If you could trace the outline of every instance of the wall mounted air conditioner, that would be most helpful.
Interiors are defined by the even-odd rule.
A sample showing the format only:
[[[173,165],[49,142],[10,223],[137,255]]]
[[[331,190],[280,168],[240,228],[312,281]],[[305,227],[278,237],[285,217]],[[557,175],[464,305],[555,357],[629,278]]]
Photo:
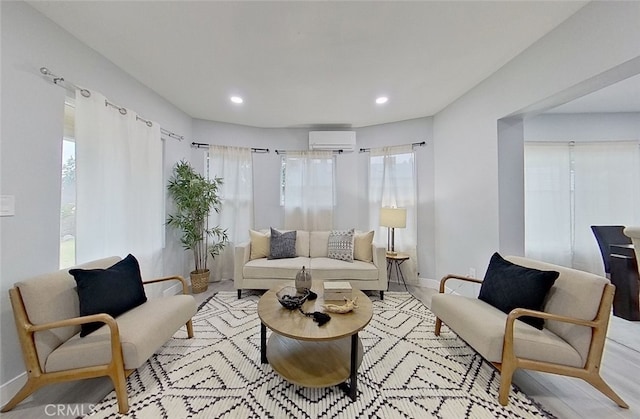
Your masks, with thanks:
[[[356,146],[356,138],[355,131],[309,131],[309,150],[341,150],[344,152],[351,152],[355,150]]]

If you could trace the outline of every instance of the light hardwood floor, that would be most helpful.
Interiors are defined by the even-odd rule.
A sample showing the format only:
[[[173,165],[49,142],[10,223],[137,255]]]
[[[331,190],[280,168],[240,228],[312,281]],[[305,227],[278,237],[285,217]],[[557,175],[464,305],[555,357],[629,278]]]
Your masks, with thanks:
[[[559,418],[565,419],[599,418],[640,418],[640,322],[630,322],[612,316],[602,367],[602,375],[607,382],[630,406],[629,410],[619,408],[610,400],[582,380],[541,373],[518,370],[514,376],[513,383],[525,393],[538,402]],[[41,389],[10,412],[1,415],[3,419],[31,419],[52,417],[59,418],[74,418],[80,415],[89,413],[91,404],[95,404],[113,390],[111,383],[106,377],[76,382],[52,385]],[[226,280],[218,283],[211,283],[208,291],[195,295],[198,305],[217,291],[233,291],[233,281]],[[409,286],[408,290],[426,305],[430,306],[432,295],[438,291],[431,288]],[[389,287],[389,291],[404,291],[403,285],[392,282]],[[58,415],[56,409],[61,409]]]

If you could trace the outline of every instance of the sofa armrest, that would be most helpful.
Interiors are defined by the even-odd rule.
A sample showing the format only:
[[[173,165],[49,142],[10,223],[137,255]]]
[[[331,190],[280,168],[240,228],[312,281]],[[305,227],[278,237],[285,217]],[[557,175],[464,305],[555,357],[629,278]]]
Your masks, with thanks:
[[[479,279],[462,276],[458,275],[450,274],[442,278],[440,282],[439,293],[444,293],[446,288],[445,287],[446,282],[450,279],[462,280],[463,281],[475,283],[482,283],[483,281]]]
[[[516,308],[509,313],[506,320],[503,342],[503,354],[502,363],[517,363],[515,353],[514,338],[515,320],[523,316],[529,316],[579,325],[589,327],[596,331],[601,324],[597,321],[591,321],[534,310],[521,308]],[[527,361],[519,361],[523,362]]]
[[[242,289],[243,279],[243,268],[246,263],[250,261],[250,241],[239,244],[235,246],[234,251],[234,287],[237,289]]]
[[[168,281],[175,280],[182,282],[183,294],[188,295],[189,295],[189,288],[187,283],[185,279],[181,276],[175,275],[176,276],[171,276],[159,278],[151,280],[143,281],[143,285]]]
[[[58,328],[79,325],[89,323],[98,322],[105,323],[109,327],[110,333],[110,341],[112,361],[113,364],[120,365],[124,368],[124,364],[118,325],[115,319],[111,316],[105,313],[91,315],[71,318],[53,322],[35,325],[30,323],[24,325],[26,332],[30,334],[35,332],[48,330]]]
[[[384,284],[385,291],[388,287],[388,281],[386,259],[386,247],[379,247],[372,243],[373,264],[377,267],[379,276],[378,281],[382,284]]]
[[[505,335],[509,332],[509,328],[513,334],[513,324],[518,317],[527,316],[569,323],[589,327],[595,327],[599,324],[595,321],[592,321],[554,314],[535,310],[520,308],[513,309],[508,315],[505,327]]]

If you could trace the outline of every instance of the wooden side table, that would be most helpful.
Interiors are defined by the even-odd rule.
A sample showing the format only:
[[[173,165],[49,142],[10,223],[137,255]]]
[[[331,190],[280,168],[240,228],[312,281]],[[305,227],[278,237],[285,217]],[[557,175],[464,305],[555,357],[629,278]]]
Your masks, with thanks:
[[[398,281],[398,284],[401,278],[406,290],[408,291],[407,285],[403,274],[400,265],[406,261],[410,259],[409,255],[404,253],[398,253],[394,254],[386,253],[387,265],[387,273],[389,281],[391,281],[391,274],[395,269],[397,283]]]

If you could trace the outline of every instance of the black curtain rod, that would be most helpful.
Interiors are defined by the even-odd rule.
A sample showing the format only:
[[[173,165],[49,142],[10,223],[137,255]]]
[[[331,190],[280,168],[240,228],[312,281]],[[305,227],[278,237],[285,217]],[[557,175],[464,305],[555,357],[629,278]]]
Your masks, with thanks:
[[[411,143],[412,148],[413,147],[417,147],[424,146],[426,145],[426,141],[421,141],[423,142],[419,142]],[[370,148],[360,148],[359,152],[369,152],[370,150]],[[391,147],[393,147],[392,145]]]
[[[191,145],[196,148],[207,148],[212,144],[204,143],[192,142]],[[252,153],[268,153],[271,151],[267,148],[251,148]]]
[[[337,150],[322,150],[325,151],[330,151],[335,154],[340,154],[344,153],[344,150],[340,149],[335,149]],[[287,154],[287,151],[285,150],[277,150],[276,148],[275,152],[276,154],[281,155]],[[314,151],[312,150],[302,150],[305,151]]]

